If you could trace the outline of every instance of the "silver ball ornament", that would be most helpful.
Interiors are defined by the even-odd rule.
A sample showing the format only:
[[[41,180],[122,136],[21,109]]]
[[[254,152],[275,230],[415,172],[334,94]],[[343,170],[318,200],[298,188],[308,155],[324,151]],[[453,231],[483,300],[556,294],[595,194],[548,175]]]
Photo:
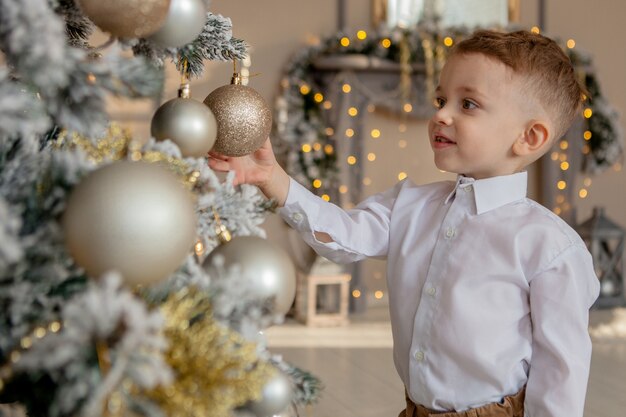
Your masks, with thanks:
[[[136,38],[147,36],[157,31],[165,22],[170,4],[170,0],[78,0],[79,5],[84,14],[102,30],[118,37]]]
[[[216,257],[221,257],[225,267],[237,265],[241,268],[242,275],[253,281],[254,287],[259,299],[274,299],[272,312],[284,315],[289,311],[295,297],[296,285],[296,272],[292,261],[284,250],[266,239],[253,236],[238,236],[214,249],[203,262],[203,268],[211,275],[214,271]]]
[[[239,84],[230,84],[218,88],[212,92],[205,98],[204,102],[213,112],[217,120],[218,132],[213,151],[229,156],[244,156],[252,153],[261,147],[268,137],[272,127],[272,115],[269,107],[261,95],[250,87]]]
[[[97,278],[106,271],[115,270],[120,272],[126,284],[131,286],[153,284],[164,279],[177,269],[191,251],[196,233],[196,215],[191,195],[177,178],[163,167],[153,164],[123,161],[107,165],[92,172],[79,183],[70,194],[62,220],[67,249],[77,264],[83,267],[91,277]]]
[[[165,22],[158,31],[148,38],[164,47],[181,47],[195,40],[203,30],[207,17],[207,13],[202,0],[171,0],[171,2]]]
[[[206,155],[215,143],[217,132],[217,125],[215,117],[209,108],[202,103],[190,98],[183,98],[179,97],[166,102],[157,109],[151,121],[151,134],[157,140],[169,139],[178,145],[184,157],[202,157]]]
[[[293,399],[294,395],[292,384],[288,376],[281,371],[277,371],[269,380],[262,389],[261,399],[257,401],[251,402],[245,405],[244,409],[252,412],[257,417],[272,417],[288,409]]]

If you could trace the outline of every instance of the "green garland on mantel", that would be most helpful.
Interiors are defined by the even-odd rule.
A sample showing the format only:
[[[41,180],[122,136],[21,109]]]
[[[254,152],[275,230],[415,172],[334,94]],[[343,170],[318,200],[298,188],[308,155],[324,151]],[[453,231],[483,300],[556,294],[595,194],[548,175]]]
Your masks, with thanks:
[[[411,30],[398,29],[391,31],[368,32],[365,40],[340,32],[322,40],[318,44],[305,47],[297,52],[289,62],[281,82],[282,92],[277,99],[276,131],[274,135],[280,142],[280,147],[289,173],[298,181],[319,195],[335,195],[339,185],[338,174],[338,161],[334,145],[336,139],[330,134],[323,113],[323,102],[316,101],[315,94],[319,93],[314,78],[316,69],[314,64],[325,57],[359,55],[384,63],[423,68],[429,78],[436,79],[449,50],[445,40],[457,43],[472,32],[460,27],[437,29],[427,26]],[[569,48],[559,40],[571,60],[590,94],[584,106],[592,110],[592,117],[585,119],[591,138],[587,140],[588,150],[584,157],[583,170],[589,174],[597,174],[621,162],[623,157],[622,131],[617,113],[602,95],[590,55],[577,48]],[[346,37],[350,44],[344,47],[340,41]],[[315,180],[321,181],[321,187],[314,187]],[[521,28],[508,28],[515,31]]]

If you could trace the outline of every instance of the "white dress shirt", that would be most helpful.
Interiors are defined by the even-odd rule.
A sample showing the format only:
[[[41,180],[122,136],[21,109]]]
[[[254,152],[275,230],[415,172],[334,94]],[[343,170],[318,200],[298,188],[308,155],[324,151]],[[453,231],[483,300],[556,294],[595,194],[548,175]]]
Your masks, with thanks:
[[[292,179],[285,205],[279,212],[285,221],[297,230],[319,254],[339,263],[353,262],[368,257],[386,257],[389,305],[394,345],[394,363],[411,399],[431,409],[460,411],[499,401],[505,396],[516,393],[526,384],[525,415],[532,417],[582,417],[590,364],[591,343],[588,331],[588,310],[599,294],[599,285],[588,250],[579,235],[552,212],[526,197],[527,173],[522,173],[480,180],[459,176],[456,182],[448,181],[418,186],[407,180],[384,192],[368,198],[354,209],[346,211],[315,196]],[[328,233],[335,242],[325,244],[315,239],[314,231]]]

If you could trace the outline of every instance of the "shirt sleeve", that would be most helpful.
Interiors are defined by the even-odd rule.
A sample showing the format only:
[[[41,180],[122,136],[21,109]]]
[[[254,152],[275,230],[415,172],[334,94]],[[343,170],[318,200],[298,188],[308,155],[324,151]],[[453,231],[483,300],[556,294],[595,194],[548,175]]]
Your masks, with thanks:
[[[294,180],[290,179],[288,195],[284,206],[278,212],[283,219],[292,227],[299,231],[304,240],[320,255],[338,263],[350,263],[369,257],[385,257],[387,253],[389,244],[389,234],[391,210],[401,187],[401,183],[387,191],[373,196],[365,200],[353,209],[345,210],[316,196]],[[330,243],[323,243],[316,239],[315,232],[327,233],[334,240]]]
[[[533,330],[532,354],[525,400],[525,417],[582,417],[588,381],[591,357],[591,342],[588,330],[589,309],[599,294],[599,282],[594,271],[591,256],[586,248],[581,244],[574,244],[566,249],[552,261],[548,267],[534,276],[530,281],[530,307]]]

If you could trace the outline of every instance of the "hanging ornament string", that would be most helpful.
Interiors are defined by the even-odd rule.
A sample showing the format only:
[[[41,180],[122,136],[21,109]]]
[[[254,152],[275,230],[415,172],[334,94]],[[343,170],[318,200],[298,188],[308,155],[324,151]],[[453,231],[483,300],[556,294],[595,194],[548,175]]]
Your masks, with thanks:
[[[188,72],[188,62],[186,58],[183,58],[183,68],[181,72],[181,81],[180,86],[178,92],[178,98],[191,98],[189,79]]]
[[[261,74],[262,73],[255,73],[248,75],[243,75],[240,70],[239,72],[237,69],[237,60],[233,58],[233,75],[231,78],[231,84],[236,84],[238,85],[243,84],[243,81],[257,76]]]
[[[181,85],[185,83],[187,83],[191,76],[190,71],[189,64],[187,58],[182,56],[179,56],[179,67],[182,67],[181,72]]]
[[[241,82],[241,77],[239,73],[237,71],[237,60],[233,59],[233,75],[231,79],[231,84],[240,84]]]
[[[102,44],[94,47],[90,47],[89,49],[90,53],[95,54],[99,54],[99,52],[107,48],[116,42],[117,38],[118,37],[112,36],[108,37],[110,38]]]

